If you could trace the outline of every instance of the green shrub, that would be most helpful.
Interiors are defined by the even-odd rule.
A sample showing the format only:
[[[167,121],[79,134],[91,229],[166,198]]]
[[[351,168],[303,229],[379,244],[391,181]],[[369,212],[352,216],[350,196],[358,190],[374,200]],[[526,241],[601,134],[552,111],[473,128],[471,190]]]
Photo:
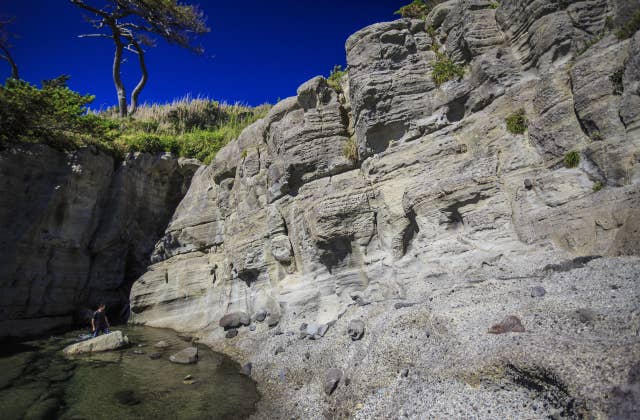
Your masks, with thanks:
[[[99,114],[88,112],[88,105],[94,100],[92,95],[81,95],[67,88],[68,75],[49,81],[45,81],[40,89],[26,82],[9,79],[4,86],[0,86],[0,142],[27,142],[44,143],[63,150],[68,150],[91,144],[95,145],[117,157],[129,152],[146,152],[153,153],[170,152],[180,156],[196,158],[208,164],[222,147],[237,137],[245,127],[265,116],[271,105],[252,107],[237,104],[231,105],[207,99],[194,99],[184,98],[165,105],[142,105],[134,115],[124,119],[118,118],[113,108]]]
[[[596,130],[591,133],[591,139],[594,141],[602,141],[604,138],[601,132],[597,130]]]
[[[335,65],[330,74],[327,80],[328,85],[336,91],[341,94],[342,90],[341,82],[342,84],[342,79],[347,72],[346,70],[342,70],[342,65]]]
[[[629,21],[616,32],[616,35],[620,40],[629,38],[635,34],[640,28],[640,11],[637,11],[629,20]]]
[[[510,133],[515,134],[524,134],[528,126],[528,122],[525,111],[522,107],[516,111],[508,116],[507,116],[505,120],[507,129]]]
[[[88,105],[94,100],[94,96],[78,94],[67,87],[68,76],[60,76],[59,78],[44,82],[41,89],[24,81],[12,79],[8,79],[4,86],[0,86],[0,142],[32,142],[48,144],[59,149],[72,149],[85,144],[88,137],[94,140],[108,140],[108,133],[115,127],[112,123],[87,113]]]
[[[620,68],[609,77],[609,79],[613,86],[613,95],[621,95],[624,93],[623,76],[624,78],[625,68]]]
[[[580,162],[580,154],[576,151],[570,151],[565,155],[564,160],[564,164],[566,168],[574,168],[578,166]]]
[[[432,7],[423,0],[413,0],[413,2],[398,9],[394,14],[399,15],[404,18],[421,19],[426,18]]]
[[[604,185],[601,180],[600,182],[599,180],[594,183],[592,188],[593,192],[597,192],[601,190],[604,186]]]
[[[352,137],[348,139],[343,148],[343,153],[346,158],[354,162],[358,161],[358,156],[357,145],[354,137]]]
[[[489,7],[492,9],[497,9],[499,7],[499,3],[496,1],[489,3]]]
[[[457,64],[445,54],[436,51],[437,58],[433,66],[432,78],[437,87],[450,80],[459,80],[464,76],[465,72],[464,67]]]

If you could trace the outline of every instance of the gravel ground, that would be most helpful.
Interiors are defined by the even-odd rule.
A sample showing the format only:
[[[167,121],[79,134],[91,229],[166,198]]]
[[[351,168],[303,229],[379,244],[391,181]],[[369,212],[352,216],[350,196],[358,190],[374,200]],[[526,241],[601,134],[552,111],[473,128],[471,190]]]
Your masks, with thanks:
[[[235,339],[223,339],[221,330],[203,340],[214,349],[228,353],[243,363],[250,362],[262,396],[255,419],[384,418],[605,418],[609,417],[632,418],[637,415],[640,396],[640,376],[632,373],[640,368],[640,258],[601,258],[538,270],[539,275],[507,280],[495,278],[477,282],[441,275],[406,282],[405,302],[415,305],[396,309],[397,300],[374,302],[365,306],[351,305],[322,338],[315,340],[297,338],[304,313],[293,319],[283,319],[279,326],[271,329],[259,322],[255,331],[243,328]],[[517,316],[526,332],[488,333],[489,328],[511,315]],[[329,368],[340,368],[342,376],[334,392],[328,396],[324,390],[325,375]],[[347,334],[347,325],[352,318],[365,321],[365,333],[361,340],[353,341]],[[531,296],[535,286],[545,288],[544,296]]]

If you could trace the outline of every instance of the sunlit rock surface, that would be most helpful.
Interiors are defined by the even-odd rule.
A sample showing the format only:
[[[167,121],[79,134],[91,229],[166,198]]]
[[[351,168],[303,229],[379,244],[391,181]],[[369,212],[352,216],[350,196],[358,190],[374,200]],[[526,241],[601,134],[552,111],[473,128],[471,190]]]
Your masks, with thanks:
[[[465,416],[474,411],[481,417],[608,415],[638,397],[625,387],[614,406],[606,395],[627,382],[627,373],[639,359],[640,289],[640,134],[638,130],[640,35],[620,41],[606,28],[607,21],[621,25],[640,4],[625,1],[461,0],[438,5],[425,21],[403,20],[372,25],[349,37],[346,46],[349,74],[339,94],[321,78],[312,79],[221,151],[212,166],[200,168],[153,255],[151,267],[132,287],[133,322],[190,332],[214,347],[253,363],[253,373],[268,396],[260,402],[262,413],[290,418],[290,409],[307,418],[354,416],[364,418]],[[431,78],[437,49],[466,67],[465,77],[436,86]],[[254,320],[255,329],[240,328],[237,337],[228,340],[218,322],[223,316],[243,311]],[[348,388],[339,384],[328,400],[322,391],[326,370],[340,367],[350,381]],[[524,107],[529,128],[523,136],[507,132],[505,118]],[[357,342],[347,335],[349,319],[364,319],[367,333]],[[491,327],[512,316],[523,324],[503,334],[488,334]],[[342,150],[350,138],[357,142],[358,161],[346,160]],[[564,157],[574,150],[581,157],[577,167],[565,168]],[[309,341],[308,325],[325,326],[325,334]],[[544,296],[531,296],[535,287],[546,289]]]

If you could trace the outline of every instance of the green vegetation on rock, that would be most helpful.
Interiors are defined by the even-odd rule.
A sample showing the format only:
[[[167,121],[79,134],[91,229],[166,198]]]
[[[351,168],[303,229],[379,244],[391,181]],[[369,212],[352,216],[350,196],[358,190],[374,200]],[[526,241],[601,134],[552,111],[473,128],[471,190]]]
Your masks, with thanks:
[[[354,137],[351,137],[345,144],[343,148],[343,153],[345,157],[354,162],[358,160],[358,156],[357,145]]]
[[[616,36],[620,39],[625,39],[629,38],[635,34],[640,28],[640,11],[637,11],[629,20],[629,21],[616,32]]]
[[[624,93],[623,76],[624,78],[625,68],[620,68],[613,73],[609,78],[613,86],[613,95],[621,95]]]
[[[405,5],[393,13],[399,15],[404,18],[415,19],[425,19],[427,16],[435,6],[441,3],[446,0],[413,0],[412,3]]]
[[[328,85],[336,91],[336,92],[341,93],[342,91],[342,87],[341,85],[343,77],[346,75],[347,71],[342,69],[342,65],[335,65],[330,74],[327,80]]]
[[[576,151],[570,151],[565,155],[564,160],[564,164],[566,168],[574,168],[578,166],[580,162],[580,154]]]
[[[87,113],[88,107],[93,101],[95,97],[91,95],[83,95],[69,89],[66,85],[69,76],[61,76],[55,79],[42,82],[42,89],[25,81],[8,78],[4,86],[0,85],[0,143],[12,141],[42,143],[61,149],[75,148],[85,144],[106,143],[109,150],[110,132],[116,127],[112,121]]]
[[[45,81],[40,89],[23,81],[8,79],[4,86],[0,86],[0,143],[20,142],[43,143],[61,150],[71,150],[91,144],[111,153],[118,158],[129,152],[148,152],[153,153],[170,152],[179,156],[196,158],[208,164],[220,149],[238,136],[245,127],[265,116],[271,105],[252,107],[237,104],[231,105],[204,98],[193,99],[188,97],[164,105],[154,104],[140,106],[134,115],[123,119],[118,117],[118,112],[115,108],[99,113],[91,113],[88,108],[94,99],[92,95],[82,95],[67,88],[68,75],[49,81]]]
[[[515,134],[524,134],[528,126],[528,122],[525,111],[522,107],[516,111],[508,116],[507,116],[505,120],[507,129],[510,133]]]
[[[465,68],[462,66],[455,63],[449,56],[444,53],[438,52],[436,51],[437,58],[433,66],[432,78],[437,87],[450,80],[459,80],[465,75]]]
[[[603,181],[596,181],[593,185],[592,190],[593,188],[593,192],[597,192],[601,190],[604,186],[605,185],[601,182]]]

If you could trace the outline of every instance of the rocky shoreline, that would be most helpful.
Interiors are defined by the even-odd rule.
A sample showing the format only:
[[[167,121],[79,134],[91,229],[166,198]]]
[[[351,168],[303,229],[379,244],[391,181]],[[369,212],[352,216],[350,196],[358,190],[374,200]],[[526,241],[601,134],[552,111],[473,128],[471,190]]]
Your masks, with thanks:
[[[632,418],[637,415],[640,386],[638,375],[640,321],[637,306],[640,296],[636,282],[640,274],[640,258],[600,258],[572,268],[552,268],[535,277],[516,279],[498,279],[476,282],[444,276],[431,276],[412,283],[408,292],[414,305],[396,308],[398,300],[374,302],[365,306],[351,305],[320,340],[299,339],[299,324],[290,322],[271,329],[259,323],[255,332],[242,327],[237,337],[201,341],[216,351],[223,352],[243,364],[252,363],[252,373],[262,397],[253,418],[440,418],[445,417],[526,418]],[[491,334],[488,329],[513,313],[521,320],[526,331]],[[366,331],[361,339],[353,342],[347,331],[351,319],[364,319]],[[325,387],[330,369],[341,370],[342,376],[334,391],[328,396]],[[532,296],[532,290],[542,286],[546,291],[545,296]]]

